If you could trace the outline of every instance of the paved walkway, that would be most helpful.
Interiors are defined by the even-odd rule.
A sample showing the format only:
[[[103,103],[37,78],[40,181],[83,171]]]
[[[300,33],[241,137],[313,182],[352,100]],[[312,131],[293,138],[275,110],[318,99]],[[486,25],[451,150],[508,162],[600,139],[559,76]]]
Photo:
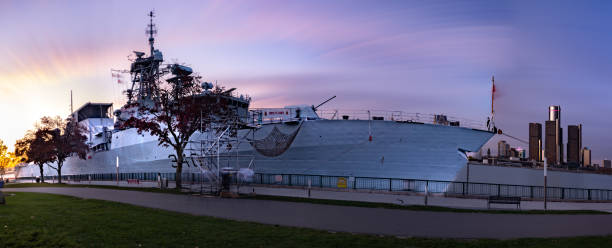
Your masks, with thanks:
[[[424,196],[396,192],[392,193],[383,191],[340,191],[324,188],[318,188],[316,187],[311,190],[310,198],[374,202],[388,203],[408,205],[425,205],[425,201]],[[478,209],[487,209],[487,201],[483,199],[465,198],[434,196],[428,196],[428,205],[457,208]],[[255,192],[260,195],[268,195],[298,197],[308,197],[308,190],[303,188],[293,187],[253,186],[241,186],[239,189],[241,193]],[[552,210],[594,210],[612,212],[612,203],[580,202],[569,202],[548,202],[547,209]],[[118,183],[114,181],[82,181],[80,182],[66,182],[70,184],[91,185],[102,185],[128,187],[158,187],[157,182],[145,181],[141,181],[140,184],[128,184],[126,180]],[[543,201],[531,201],[523,200],[521,203],[521,210],[543,210],[544,206]],[[490,208],[505,209],[515,209],[514,205],[494,205]],[[169,181],[169,187],[174,189],[174,183]],[[196,184],[193,188],[198,188]],[[235,186],[232,190],[236,191]]]
[[[59,188],[45,187],[43,188],[17,188],[3,189],[3,191],[48,193],[74,196],[84,198],[106,200],[197,215],[204,215],[243,221],[312,228],[333,231],[389,235],[409,237],[486,238],[502,239],[528,237],[550,237],[596,235],[612,235],[612,215],[532,215],[436,212],[354,207],[246,199],[228,199],[196,196],[91,188]]]
[[[343,200],[356,201],[377,202],[407,205],[425,205],[425,197],[421,195],[381,192],[338,191],[314,188],[310,194],[310,198]],[[487,209],[487,199],[464,198],[435,196],[429,196],[427,200],[427,204],[433,206],[439,206],[455,208],[478,209]],[[612,212],[612,203],[582,202],[555,202],[547,202],[547,210],[595,210],[608,212]],[[257,194],[264,195],[271,195],[297,197],[308,197],[308,190],[297,188],[269,187],[261,186],[246,186],[240,188],[240,193],[248,193],[254,190]],[[520,206],[522,210],[544,210],[544,205],[543,201],[532,201],[522,200]],[[517,209],[514,205],[503,204],[503,205],[492,204],[491,209]]]

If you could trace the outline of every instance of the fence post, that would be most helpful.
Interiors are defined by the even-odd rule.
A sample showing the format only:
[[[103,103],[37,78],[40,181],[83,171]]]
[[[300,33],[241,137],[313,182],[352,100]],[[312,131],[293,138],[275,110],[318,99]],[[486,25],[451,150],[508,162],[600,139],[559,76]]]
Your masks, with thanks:
[[[497,184],[498,189],[497,196],[500,196],[500,193],[501,189],[500,191],[501,185],[499,184]]]
[[[466,194],[466,189],[465,191],[466,187],[466,183],[464,182],[462,182],[462,193],[464,197]]]
[[[565,188],[562,188],[561,195],[561,199],[564,199],[565,197],[564,198],[565,194]]]
[[[392,180],[393,179],[389,178],[389,190],[391,193],[392,189]]]
[[[530,186],[530,198],[533,199],[534,197],[533,190],[533,186]]]
[[[289,176],[289,186],[292,186],[292,175],[291,174],[287,175]]]
[[[591,189],[588,189],[588,200],[591,200]]]
[[[426,180],[425,191],[425,195],[424,202],[427,207],[428,204],[428,184],[429,180]]]

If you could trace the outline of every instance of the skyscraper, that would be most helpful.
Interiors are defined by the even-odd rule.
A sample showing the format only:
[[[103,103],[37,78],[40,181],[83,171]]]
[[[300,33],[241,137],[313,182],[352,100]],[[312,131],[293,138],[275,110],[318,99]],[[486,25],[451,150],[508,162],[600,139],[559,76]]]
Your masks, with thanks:
[[[547,163],[550,165],[559,165],[564,162],[563,149],[563,143],[561,123],[561,111],[560,106],[549,106],[549,120],[545,124],[545,134],[546,138],[545,143],[545,155],[547,159]]]
[[[542,153],[541,155],[542,147],[542,125],[539,123],[529,123],[529,159],[533,161],[542,161]]]
[[[591,150],[586,147],[585,146],[582,150],[582,165],[585,166],[590,166],[591,164]]]
[[[501,158],[505,158],[509,157],[510,149],[509,144],[505,143],[507,142],[503,140],[498,142],[498,157]]]
[[[548,165],[553,165],[557,164],[558,155],[557,142],[557,130],[556,121],[550,121],[550,120],[545,122],[545,155],[547,162]]]
[[[567,162],[569,163],[580,164],[581,160],[581,156],[580,155],[582,147],[581,148],[582,132],[582,125],[569,125],[567,130],[568,134],[567,151]]]

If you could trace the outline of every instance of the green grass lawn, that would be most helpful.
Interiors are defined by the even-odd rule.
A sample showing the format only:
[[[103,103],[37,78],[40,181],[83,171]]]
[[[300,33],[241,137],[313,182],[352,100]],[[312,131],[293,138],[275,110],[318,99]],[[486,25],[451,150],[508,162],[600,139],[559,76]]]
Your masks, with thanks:
[[[0,247],[310,247],[492,247],[608,247],[612,242],[612,236],[598,237],[585,237],[554,239],[481,240],[436,239],[387,237],[342,233],[333,233],[302,228],[283,227],[184,214],[98,200],[90,200],[58,195],[19,192],[7,197],[7,205],[0,205]]]

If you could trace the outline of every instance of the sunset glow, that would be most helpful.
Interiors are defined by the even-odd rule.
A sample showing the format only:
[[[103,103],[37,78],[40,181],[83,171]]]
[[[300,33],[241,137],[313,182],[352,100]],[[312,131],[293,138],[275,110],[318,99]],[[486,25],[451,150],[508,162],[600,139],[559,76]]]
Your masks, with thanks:
[[[562,103],[564,111],[563,125],[583,123],[585,146],[593,147],[594,160],[612,157],[612,137],[607,129],[612,123],[609,114],[612,104],[609,99],[612,57],[609,9],[612,5],[604,1],[607,8],[591,8],[569,1],[540,2],[536,4],[518,1],[435,2],[389,1],[383,4],[377,1],[184,1],[178,3],[165,1],[93,1],[2,1],[0,5],[0,24],[4,29],[0,41],[0,107],[4,121],[0,125],[0,138],[11,147],[42,116],[68,116],[70,108],[70,90],[74,91],[74,108],[88,102],[113,102],[117,108],[126,101],[121,91],[126,88],[111,77],[110,69],[129,69],[128,55],[135,51],[148,51],[145,30],[148,10],[155,9],[158,32],[155,45],[164,53],[165,63],[181,62],[193,67],[207,81],[238,88],[238,92],[253,97],[252,107],[278,107],[297,104],[317,104],[334,95],[339,96],[325,107],[331,109],[383,109],[427,113],[444,113],[484,122],[490,111],[490,77],[495,74],[497,91],[496,102],[497,123],[505,132],[527,138],[527,123],[547,119],[547,106]]]

